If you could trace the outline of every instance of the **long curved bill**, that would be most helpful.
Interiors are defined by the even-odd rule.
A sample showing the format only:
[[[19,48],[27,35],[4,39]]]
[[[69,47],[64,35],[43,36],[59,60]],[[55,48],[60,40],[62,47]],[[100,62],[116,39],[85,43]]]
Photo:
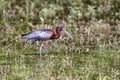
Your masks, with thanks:
[[[61,30],[66,34],[72,39],[73,39],[72,35],[67,31],[64,29]]]

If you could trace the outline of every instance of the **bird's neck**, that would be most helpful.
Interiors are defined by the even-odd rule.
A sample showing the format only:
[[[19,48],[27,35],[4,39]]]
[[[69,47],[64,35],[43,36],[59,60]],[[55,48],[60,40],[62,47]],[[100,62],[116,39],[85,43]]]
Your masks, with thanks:
[[[57,30],[56,31],[55,37],[56,39],[60,37],[61,33],[61,31]]]
[[[60,37],[61,33],[61,31],[57,30],[56,29],[56,34],[53,35],[52,39],[58,39]]]

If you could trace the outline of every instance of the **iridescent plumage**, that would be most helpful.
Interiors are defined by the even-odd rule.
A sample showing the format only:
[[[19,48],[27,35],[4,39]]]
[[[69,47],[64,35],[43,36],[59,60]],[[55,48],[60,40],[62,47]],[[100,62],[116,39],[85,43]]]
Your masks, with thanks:
[[[39,40],[47,40],[51,38],[54,33],[52,30],[48,29],[39,29],[37,30],[36,30],[32,32],[25,34],[22,35],[22,38],[25,39]]]
[[[60,26],[56,27],[56,34],[53,30],[49,29],[38,29],[32,32],[25,34],[22,35],[22,39],[34,40],[34,42],[38,40],[46,41],[47,40],[54,39],[58,39],[60,37],[61,33],[62,30],[64,32],[72,38],[72,36],[62,27],[58,27]],[[43,43],[40,47],[40,56],[41,54],[41,50],[43,46]]]

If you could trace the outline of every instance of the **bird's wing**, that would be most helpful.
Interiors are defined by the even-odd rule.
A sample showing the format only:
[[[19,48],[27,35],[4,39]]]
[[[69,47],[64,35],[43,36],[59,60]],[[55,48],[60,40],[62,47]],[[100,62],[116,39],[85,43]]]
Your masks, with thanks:
[[[26,34],[21,37],[25,39],[29,39],[42,40],[47,40],[51,38],[53,34],[52,30],[46,29],[39,29],[37,30],[36,30],[27,34]]]
[[[45,29],[46,30],[40,30],[35,32],[36,36],[34,36],[38,39],[43,40],[47,40],[51,38],[53,34],[53,32],[49,31]]]

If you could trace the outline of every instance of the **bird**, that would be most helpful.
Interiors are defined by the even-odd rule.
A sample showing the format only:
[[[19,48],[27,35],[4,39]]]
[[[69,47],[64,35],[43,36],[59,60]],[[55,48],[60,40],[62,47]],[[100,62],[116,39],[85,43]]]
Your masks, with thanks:
[[[33,40],[32,44],[33,44],[37,41],[42,41],[42,43],[39,49],[40,51],[40,56],[42,56],[41,51],[43,47],[46,42],[46,41],[60,38],[61,34],[61,30],[62,31],[66,34],[71,38],[73,39],[72,35],[61,26],[57,26],[56,28],[56,32],[55,33],[52,29],[44,28],[37,29],[31,32],[24,34],[21,35],[21,37],[22,39]]]

